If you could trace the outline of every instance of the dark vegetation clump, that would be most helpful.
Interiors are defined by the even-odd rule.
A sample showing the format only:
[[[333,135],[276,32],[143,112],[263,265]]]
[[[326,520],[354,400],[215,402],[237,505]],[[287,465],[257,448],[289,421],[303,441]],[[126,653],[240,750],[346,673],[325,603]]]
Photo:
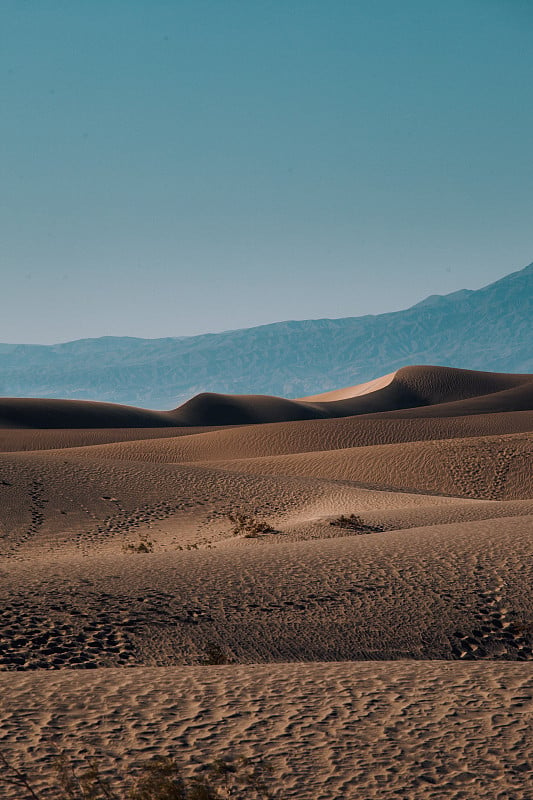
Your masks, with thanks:
[[[263,535],[277,532],[267,521],[244,513],[236,512],[237,513],[228,514],[228,518],[233,526],[232,532],[234,536],[243,536],[246,538],[255,538]]]
[[[234,759],[218,759],[200,768],[200,774],[193,777],[185,776],[176,761],[170,757],[157,757],[143,763],[129,774],[110,779],[103,776],[98,756],[87,757],[84,766],[79,769],[66,752],[60,752],[54,761],[55,783],[42,791],[35,789],[27,768],[17,768],[0,751],[0,783],[17,791],[17,800],[94,800],[222,800],[229,797],[238,800],[273,800],[277,796],[269,791],[265,781],[269,769],[262,763],[242,758]]]
[[[141,535],[137,543],[128,542],[123,545],[123,549],[125,552],[144,553],[151,553],[154,549],[154,545],[152,541],[148,540],[145,536]]]
[[[209,642],[205,648],[204,655],[200,663],[204,665],[212,666],[221,665],[232,663],[232,659],[229,657],[227,652],[216,642]]]
[[[364,534],[378,532],[383,532],[387,530],[385,526],[378,524],[366,524],[361,517],[354,514],[348,516],[342,515],[334,520],[330,521],[330,525],[338,527],[355,532],[355,533]]]

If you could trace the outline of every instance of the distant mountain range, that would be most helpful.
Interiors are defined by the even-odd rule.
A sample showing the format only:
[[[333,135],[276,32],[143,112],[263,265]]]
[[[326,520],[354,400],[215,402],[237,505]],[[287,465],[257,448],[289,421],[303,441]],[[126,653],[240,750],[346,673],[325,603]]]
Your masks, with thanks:
[[[533,263],[529,266],[479,290],[461,290],[445,296],[434,295],[408,309],[392,313],[351,318],[291,321],[227,332],[189,337],[154,339],[111,337],[79,340],[56,345],[0,344],[0,395],[6,397],[27,397],[89,399],[154,408],[173,408],[194,395],[205,392],[268,394],[294,398],[364,382],[409,364],[450,366],[474,370],[533,373]]]

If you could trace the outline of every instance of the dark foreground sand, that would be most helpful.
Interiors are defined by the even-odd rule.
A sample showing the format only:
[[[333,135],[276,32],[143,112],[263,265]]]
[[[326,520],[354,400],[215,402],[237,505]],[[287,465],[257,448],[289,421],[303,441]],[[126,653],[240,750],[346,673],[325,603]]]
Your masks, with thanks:
[[[37,783],[49,780],[54,747],[68,747],[76,758],[88,747],[125,764],[163,752],[187,762],[224,755],[262,756],[273,766],[272,785],[284,798],[531,798],[533,614],[533,501],[531,376],[506,376],[429,368],[407,368],[370,385],[293,403],[288,421],[286,404],[248,397],[223,400],[240,424],[223,428],[224,414],[209,415],[213,397],[190,403],[186,412],[147,412],[113,409],[108,426],[90,427],[90,415],[99,420],[106,408],[64,403],[51,410],[74,424],[49,427],[49,406],[26,400],[20,413],[33,415],[33,427],[7,423],[22,401],[5,403],[0,458],[0,751],[29,768]],[[235,533],[228,515],[238,513],[268,520],[272,531]],[[367,528],[332,526],[341,514],[359,516]],[[312,410],[317,418],[294,419],[294,409]],[[23,799],[18,793],[1,787],[0,797]],[[243,424],[253,415],[270,419],[264,424]],[[202,428],[185,427],[195,417]]]

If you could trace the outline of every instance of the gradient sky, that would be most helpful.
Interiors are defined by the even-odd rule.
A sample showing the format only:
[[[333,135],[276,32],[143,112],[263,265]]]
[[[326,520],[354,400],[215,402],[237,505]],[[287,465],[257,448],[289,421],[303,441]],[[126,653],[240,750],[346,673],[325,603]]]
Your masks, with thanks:
[[[2,0],[0,11],[0,312],[0,341],[48,343],[100,335],[175,336],[245,327],[279,320],[363,315],[405,308],[430,294],[483,286],[533,261],[533,3],[529,0],[238,0]]]

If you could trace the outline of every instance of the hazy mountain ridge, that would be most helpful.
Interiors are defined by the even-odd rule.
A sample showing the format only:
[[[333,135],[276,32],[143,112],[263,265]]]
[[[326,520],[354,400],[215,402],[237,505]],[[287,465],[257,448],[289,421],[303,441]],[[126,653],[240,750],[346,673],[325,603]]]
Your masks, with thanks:
[[[254,328],[190,337],[155,339],[112,337],[80,340],[56,345],[0,345],[0,392],[2,396],[84,398],[167,409],[200,392],[260,393],[296,397],[363,382],[411,363],[451,366],[477,370],[533,373],[533,348],[531,331],[533,284],[533,264],[480,290],[461,290],[445,296],[432,296],[406,310],[376,316],[281,322]]]

